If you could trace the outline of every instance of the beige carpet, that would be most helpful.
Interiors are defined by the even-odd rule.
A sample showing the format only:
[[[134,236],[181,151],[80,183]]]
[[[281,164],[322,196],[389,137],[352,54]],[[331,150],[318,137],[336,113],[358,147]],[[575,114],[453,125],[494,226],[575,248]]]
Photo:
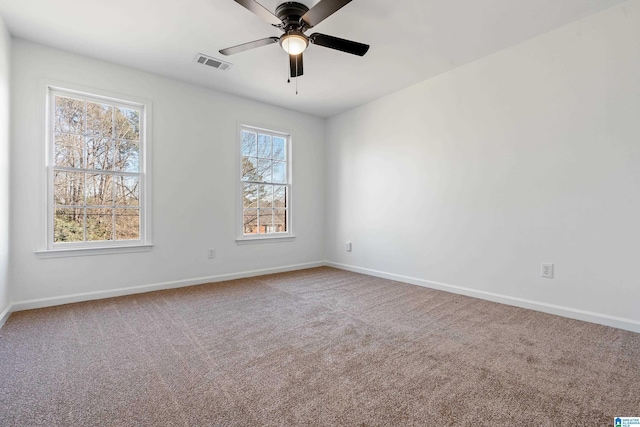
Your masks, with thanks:
[[[37,310],[13,313],[0,333],[0,426],[333,426],[612,426],[614,416],[640,416],[640,335],[629,332],[329,268],[309,270]]]

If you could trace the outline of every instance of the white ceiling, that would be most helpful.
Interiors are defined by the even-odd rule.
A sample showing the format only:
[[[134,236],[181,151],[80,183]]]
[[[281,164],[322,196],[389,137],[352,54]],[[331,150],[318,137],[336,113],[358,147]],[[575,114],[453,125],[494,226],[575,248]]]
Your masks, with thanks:
[[[287,84],[288,60],[286,53],[276,44],[226,57],[219,54],[219,49],[271,36],[278,36],[282,33],[231,0],[0,0],[0,13],[13,36],[96,58],[120,64],[323,117],[331,116],[549,31],[623,1],[615,0],[354,0],[308,33],[320,32],[372,45],[365,57],[359,57],[313,45],[304,53],[304,75],[298,79],[299,94],[295,95],[295,83]],[[192,62],[198,52],[230,61],[234,65],[230,71],[222,71]],[[273,12],[281,0],[260,0],[261,4]],[[298,0],[311,8],[319,0]]]

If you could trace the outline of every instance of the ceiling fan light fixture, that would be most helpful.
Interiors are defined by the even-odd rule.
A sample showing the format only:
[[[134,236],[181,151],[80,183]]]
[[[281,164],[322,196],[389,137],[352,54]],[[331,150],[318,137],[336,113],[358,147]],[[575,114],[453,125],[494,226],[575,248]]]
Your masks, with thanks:
[[[288,54],[293,55],[297,55],[302,53],[307,47],[309,43],[308,39],[302,32],[298,31],[290,31],[280,37],[280,45]]]

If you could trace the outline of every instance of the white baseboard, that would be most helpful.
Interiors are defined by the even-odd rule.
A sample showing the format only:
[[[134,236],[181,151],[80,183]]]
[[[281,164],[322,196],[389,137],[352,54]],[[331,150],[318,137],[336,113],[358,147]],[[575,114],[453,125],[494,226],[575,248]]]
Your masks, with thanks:
[[[575,319],[595,323],[640,333],[640,322],[635,320],[623,318],[566,307],[513,297],[452,285],[355,266],[326,261],[315,262],[293,265],[197,278],[109,290],[74,294],[70,295],[14,302],[0,314],[0,328],[4,325],[11,312],[59,305],[149,292],[251,277],[318,267],[327,266],[368,275],[402,282],[477,298]]]
[[[445,291],[499,303],[505,304],[584,321],[640,333],[640,322],[635,320],[623,318],[566,307],[508,296],[452,285],[431,281],[349,265],[332,262],[326,262],[327,266],[368,275]]]
[[[100,291],[74,294],[62,296],[22,301],[14,302],[6,311],[6,317],[12,312],[79,302],[122,296],[149,292],[153,291],[171,289],[203,284],[244,278],[311,268],[325,266],[325,262],[315,262],[264,269],[197,278],[131,287]]]
[[[5,309],[5,310],[0,313],[0,329],[3,326],[9,317],[12,311],[12,306],[10,303]]]

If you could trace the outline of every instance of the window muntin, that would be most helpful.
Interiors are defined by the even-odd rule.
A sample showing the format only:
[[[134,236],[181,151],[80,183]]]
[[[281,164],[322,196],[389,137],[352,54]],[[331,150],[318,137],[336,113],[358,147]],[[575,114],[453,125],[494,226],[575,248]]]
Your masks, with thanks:
[[[242,126],[240,146],[242,209],[242,238],[252,238],[290,236],[290,162],[288,153],[290,142],[290,135],[246,126]]]
[[[108,244],[141,244],[144,240],[144,217],[143,212],[144,168],[140,161],[144,158],[145,106],[101,97],[56,89],[50,89],[49,96],[48,163],[50,167],[48,191],[48,211],[49,223],[47,238],[49,248],[92,247]]]

